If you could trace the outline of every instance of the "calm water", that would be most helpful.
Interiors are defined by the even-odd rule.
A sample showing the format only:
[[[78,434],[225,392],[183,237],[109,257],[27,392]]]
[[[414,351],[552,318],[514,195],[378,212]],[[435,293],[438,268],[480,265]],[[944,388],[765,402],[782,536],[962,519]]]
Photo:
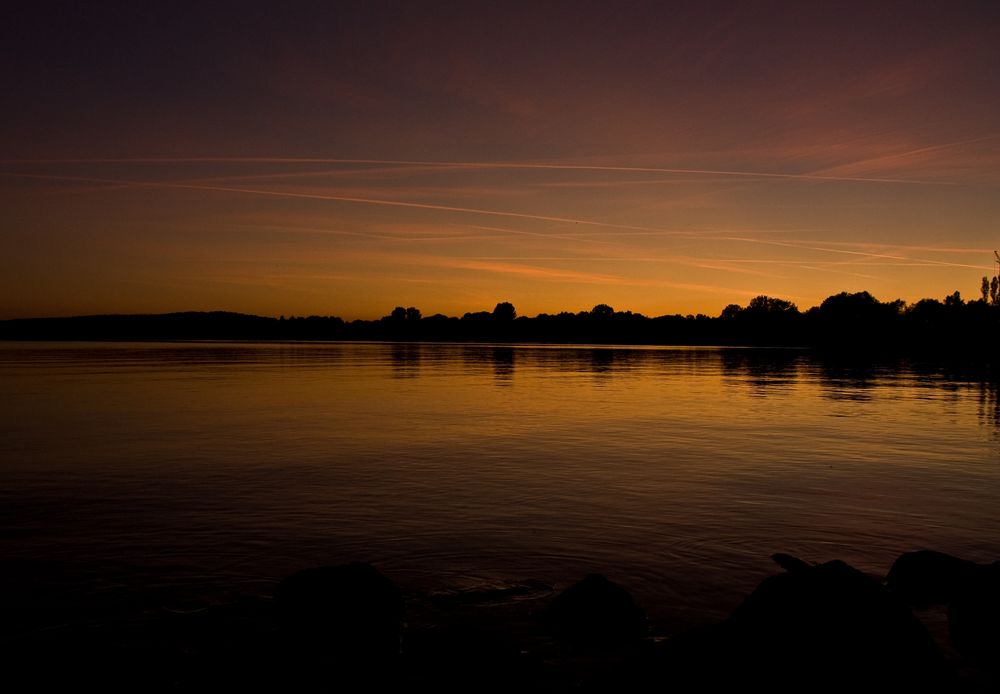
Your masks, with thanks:
[[[359,559],[372,561],[408,590],[428,590],[534,578],[561,585],[598,570],[631,589],[660,625],[681,625],[724,614],[772,568],[767,555],[784,550],[811,560],[841,559],[882,574],[900,552],[926,546],[982,560],[1000,559],[1000,445],[996,383],[900,364],[860,368],[832,365],[798,352],[709,349],[633,349],[354,344],[297,345],[217,344],[52,345],[1,344],[0,548],[5,576],[30,583],[54,599],[86,601],[94,596],[143,595],[144,607],[220,604],[239,595],[269,593],[276,579],[305,566]]]

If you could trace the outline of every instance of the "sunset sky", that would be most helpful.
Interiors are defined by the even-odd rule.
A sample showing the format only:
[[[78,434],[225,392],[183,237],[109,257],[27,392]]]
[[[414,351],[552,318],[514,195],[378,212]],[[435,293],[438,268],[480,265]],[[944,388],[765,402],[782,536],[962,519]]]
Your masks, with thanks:
[[[882,300],[941,297],[956,290],[973,299],[1000,243],[1000,2],[419,2],[410,2],[20,3],[6,9],[0,33],[0,73],[5,102],[0,117],[0,318],[193,310],[377,318],[399,304],[456,316],[510,300],[523,315],[589,308],[600,302],[650,315],[708,312],[764,294],[791,300],[804,309],[837,292],[868,290]]]

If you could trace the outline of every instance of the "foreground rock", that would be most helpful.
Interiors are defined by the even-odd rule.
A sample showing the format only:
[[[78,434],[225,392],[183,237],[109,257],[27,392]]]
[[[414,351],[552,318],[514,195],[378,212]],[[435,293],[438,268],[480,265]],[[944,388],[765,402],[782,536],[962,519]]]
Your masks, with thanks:
[[[291,683],[298,678],[308,681],[347,679],[354,680],[360,675],[381,681],[391,677],[399,659],[404,610],[403,599],[398,587],[371,565],[356,562],[347,565],[327,566],[302,570],[285,579],[276,589],[275,600],[284,661],[288,669],[288,678]]]
[[[935,551],[923,550],[902,554],[893,565],[887,578],[887,586],[913,606],[920,608],[936,605],[947,605],[948,629],[951,644],[959,653],[980,665],[996,668],[1000,663],[1000,561],[990,565],[980,564]]]
[[[302,570],[281,582],[272,599],[260,596],[228,605],[157,613],[54,630],[48,622],[21,638],[4,643],[12,673],[30,678],[38,691],[79,689],[85,684],[102,691],[347,691],[522,692],[703,692],[726,691],[807,692],[998,692],[994,668],[1000,621],[1000,565],[975,565],[970,578],[952,592],[949,566],[963,572],[968,563],[928,553],[903,563],[906,571],[895,574],[893,591],[839,560],[815,565],[785,554],[773,557],[785,571],[764,580],[724,622],[665,638],[650,638],[645,615],[625,589],[594,573],[552,599],[549,585],[535,581],[482,585],[428,594],[409,592],[406,602],[407,626],[403,634],[403,598],[394,584],[370,565],[359,563]],[[949,594],[952,636],[961,655],[946,646],[941,609],[942,642],[963,678],[958,682],[935,643],[899,597],[906,580],[925,601]],[[929,578],[905,573],[924,566],[945,568]]]
[[[950,669],[929,634],[907,607],[878,581],[838,560],[814,566],[784,554],[774,557],[788,571],[765,579],[722,625],[706,633],[681,639],[667,650],[667,662],[679,681],[689,688],[698,685],[712,688],[756,685],[771,691],[803,692],[866,691],[949,692],[953,684]]]
[[[976,563],[939,552],[928,550],[921,550],[902,554],[893,564],[886,579],[887,586],[909,604],[918,608],[948,604],[976,572],[978,567]]]
[[[558,635],[586,645],[602,645],[619,643],[644,636],[649,632],[646,615],[636,604],[628,591],[614,583],[601,574],[590,574],[557,596],[540,615],[540,620]]]
[[[991,565],[977,565],[976,570],[958,590],[948,607],[949,634],[953,645],[961,654],[981,664],[995,669],[1000,667],[1000,561]]]

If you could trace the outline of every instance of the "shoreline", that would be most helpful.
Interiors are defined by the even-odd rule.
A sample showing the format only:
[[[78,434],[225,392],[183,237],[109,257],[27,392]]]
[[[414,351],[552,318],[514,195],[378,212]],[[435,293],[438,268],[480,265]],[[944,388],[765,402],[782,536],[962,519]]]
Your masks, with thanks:
[[[467,313],[460,318],[437,314],[425,317],[415,308],[399,308],[381,319],[347,321],[335,316],[269,317],[223,311],[0,319],[0,340],[79,341],[218,341],[446,343],[569,345],[764,347],[802,349],[867,356],[934,356],[991,359],[991,347],[1000,337],[1000,307],[982,299],[964,302],[957,292],[943,302],[925,299],[909,306],[901,301],[882,303],[866,292],[841,293],[802,313],[791,303],[759,296],[745,308],[731,304],[717,317],[702,315],[666,315],[650,317],[600,304],[589,311],[519,316],[509,303],[498,304],[493,312]]]
[[[537,580],[451,590],[405,593],[371,565],[358,563],[300,570],[278,583],[272,596],[243,596],[229,603],[189,610],[151,609],[136,605],[117,614],[93,614],[77,623],[45,624],[38,616],[5,610],[3,647],[15,665],[46,686],[94,684],[105,690],[202,691],[225,689],[334,691],[343,686],[382,686],[415,691],[588,691],[705,690],[757,682],[774,691],[803,691],[797,679],[835,662],[841,673],[803,688],[807,691],[840,690],[848,673],[857,685],[851,691],[875,690],[892,683],[917,691],[989,691],[997,682],[999,659],[991,632],[955,640],[955,603],[986,600],[975,618],[995,630],[1000,613],[980,592],[1000,588],[1000,562],[984,566],[931,552],[911,552],[897,559],[886,580],[861,573],[837,560],[814,565],[786,555],[774,555],[776,573],[763,581],[726,619],[670,635],[648,623],[644,608],[610,578],[594,573],[563,589]]]

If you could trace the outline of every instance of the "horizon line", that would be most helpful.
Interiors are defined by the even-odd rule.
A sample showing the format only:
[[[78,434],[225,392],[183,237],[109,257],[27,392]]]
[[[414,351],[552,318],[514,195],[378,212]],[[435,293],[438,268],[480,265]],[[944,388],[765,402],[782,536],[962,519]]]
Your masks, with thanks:
[[[187,314],[226,314],[275,320],[297,318],[337,318],[347,323],[356,321],[374,322],[389,316],[394,308],[418,308],[398,303],[384,315],[373,318],[355,318],[347,319],[332,313],[328,314],[313,313],[300,315],[292,314],[267,315],[222,309],[184,310],[173,310],[158,312],[98,313],[65,315],[29,316],[10,318],[0,318],[0,323],[12,321],[61,320],[88,318],[131,317],[157,317]],[[802,309],[793,301],[788,302],[802,314],[819,307],[827,299],[842,295],[868,294],[881,305],[902,302],[904,307],[911,307],[923,301],[935,301],[942,304],[944,300],[926,297],[910,303],[900,298],[887,301],[880,300],[867,290],[852,292],[844,290],[830,295],[818,304]],[[611,307],[614,313],[627,313],[648,318],[702,316],[713,318],[720,318],[722,311],[717,315],[701,313],[667,313],[651,315],[629,309],[619,310]],[[591,312],[594,307],[611,305],[600,301],[589,309],[571,310],[561,310],[553,312],[544,311],[532,316],[518,314],[516,318],[537,318],[543,315],[552,316],[567,313],[574,315]],[[468,310],[460,315],[449,315],[439,312],[424,315],[421,310],[421,320],[434,316],[459,319],[468,314],[492,313],[493,309]],[[753,296],[789,301],[778,296],[760,293]],[[979,303],[983,298],[978,297],[971,299],[962,299],[963,304]],[[730,305],[736,305],[743,309],[749,307],[749,300],[746,306],[731,301],[723,310]],[[514,303],[509,301],[498,301],[494,306],[505,303]],[[959,289],[955,293],[961,294]]]

